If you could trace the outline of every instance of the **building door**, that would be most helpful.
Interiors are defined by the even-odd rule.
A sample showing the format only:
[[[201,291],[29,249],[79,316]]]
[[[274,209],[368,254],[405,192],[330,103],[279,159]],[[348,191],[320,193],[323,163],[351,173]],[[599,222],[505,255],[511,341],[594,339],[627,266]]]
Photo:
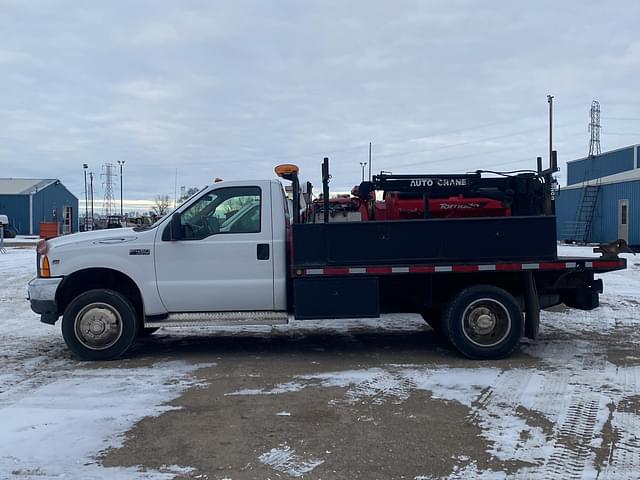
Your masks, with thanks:
[[[629,238],[629,199],[619,199],[618,218],[618,238],[623,239],[628,242]]]
[[[72,233],[73,229],[72,230],[73,224],[73,210],[71,206],[64,206],[63,211],[63,234],[67,234]]]

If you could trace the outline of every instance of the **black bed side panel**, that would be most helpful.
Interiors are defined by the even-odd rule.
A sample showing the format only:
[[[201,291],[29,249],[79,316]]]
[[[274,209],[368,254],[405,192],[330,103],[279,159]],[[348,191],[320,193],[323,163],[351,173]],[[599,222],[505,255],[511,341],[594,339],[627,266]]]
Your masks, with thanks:
[[[379,290],[377,277],[345,278],[335,278],[302,278],[294,279],[294,303],[295,318],[301,320],[327,318],[366,318],[379,316]]]
[[[294,250],[294,267],[362,265],[472,261],[477,262],[503,261],[552,260],[557,257],[555,216],[467,218],[413,220],[378,222],[350,222],[322,224],[293,224]]]

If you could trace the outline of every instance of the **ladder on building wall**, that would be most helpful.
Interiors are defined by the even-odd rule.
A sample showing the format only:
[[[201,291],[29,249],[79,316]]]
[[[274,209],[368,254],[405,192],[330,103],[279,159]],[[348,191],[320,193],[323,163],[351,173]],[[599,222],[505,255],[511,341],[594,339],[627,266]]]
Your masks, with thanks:
[[[589,185],[587,181],[583,182],[581,198],[577,208],[576,219],[574,222],[567,222],[566,227],[566,235],[567,241],[579,243],[588,243],[590,239],[593,221],[597,205],[599,194],[601,187],[601,179],[598,178],[595,184]]]

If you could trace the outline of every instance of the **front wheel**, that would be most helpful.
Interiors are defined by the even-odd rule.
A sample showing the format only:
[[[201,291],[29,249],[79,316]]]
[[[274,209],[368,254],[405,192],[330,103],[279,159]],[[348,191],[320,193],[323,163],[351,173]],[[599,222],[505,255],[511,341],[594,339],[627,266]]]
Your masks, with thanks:
[[[63,316],[62,327],[63,338],[71,351],[83,360],[110,360],[121,356],[135,341],[139,328],[139,319],[134,308],[128,299],[116,291],[104,289],[95,289],[80,294],[68,305]]]
[[[519,343],[523,333],[523,317],[518,302],[510,293],[503,289],[488,285],[478,285],[463,290],[450,301],[444,313],[443,320],[448,337],[454,346],[466,357],[474,359],[492,359],[505,357],[512,353]]]

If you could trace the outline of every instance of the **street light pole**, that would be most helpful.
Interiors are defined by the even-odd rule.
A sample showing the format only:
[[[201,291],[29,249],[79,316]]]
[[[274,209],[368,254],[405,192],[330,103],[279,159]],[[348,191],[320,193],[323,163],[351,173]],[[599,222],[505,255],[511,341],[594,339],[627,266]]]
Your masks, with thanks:
[[[362,182],[366,181],[365,180],[365,168],[368,163],[366,162],[359,162],[362,169]]]
[[[87,172],[88,164],[84,163],[83,165],[84,177],[84,182],[85,204],[85,211],[84,230],[87,231],[88,217],[88,201],[87,180]]]
[[[89,172],[90,178],[90,188],[91,208],[91,230],[95,229],[94,228],[94,200],[93,179],[93,172]]]
[[[125,160],[118,160],[117,163],[119,164],[120,168],[120,194],[121,212],[120,219],[122,223],[124,217],[123,216],[123,167],[125,163]]]

